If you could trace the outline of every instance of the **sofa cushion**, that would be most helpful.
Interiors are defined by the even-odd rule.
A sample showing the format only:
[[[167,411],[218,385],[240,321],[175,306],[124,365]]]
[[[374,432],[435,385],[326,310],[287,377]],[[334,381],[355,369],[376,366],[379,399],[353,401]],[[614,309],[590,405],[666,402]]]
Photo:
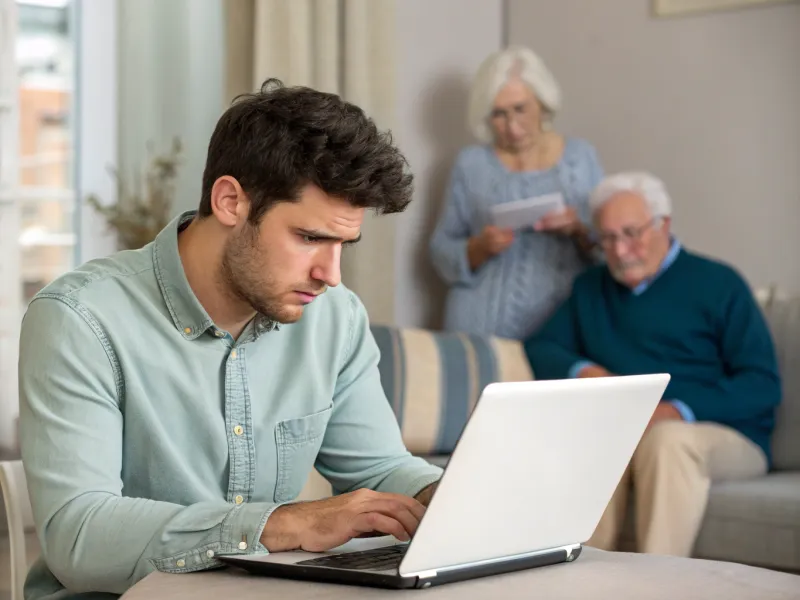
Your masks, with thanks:
[[[405,444],[411,453],[423,455],[449,454],[453,449],[484,387],[490,383],[501,381],[524,381],[533,378],[520,342],[457,333],[398,328],[373,324],[371,328],[381,354],[379,367],[382,385],[400,425]]]
[[[783,386],[783,400],[776,413],[776,425],[772,442],[774,468],[778,470],[800,470],[800,297],[787,298],[776,293],[763,303],[764,311],[774,339]]]
[[[719,482],[712,485],[706,514],[695,548],[695,556],[800,571],[800,472],[782,472],[748,480]]]

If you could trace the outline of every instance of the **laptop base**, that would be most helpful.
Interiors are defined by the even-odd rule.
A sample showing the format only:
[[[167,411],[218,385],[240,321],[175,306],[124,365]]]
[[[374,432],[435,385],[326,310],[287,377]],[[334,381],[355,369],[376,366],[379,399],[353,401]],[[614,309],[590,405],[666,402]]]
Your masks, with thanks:
[[[443,569],[426,577],[414,576],[402,576],[397,573],[344,569],[294,564],[286,564],[249,560],[243,555],[217,555],[219,561],[244,570],[255,575],[310,581],[393,589],[422,589],[438,585],[519,571],[534,568],[574,561],[579,557],[582,547],[578,546],[570,553],[563,549],[556,550],[516,559],[486,563],[468,567]]]

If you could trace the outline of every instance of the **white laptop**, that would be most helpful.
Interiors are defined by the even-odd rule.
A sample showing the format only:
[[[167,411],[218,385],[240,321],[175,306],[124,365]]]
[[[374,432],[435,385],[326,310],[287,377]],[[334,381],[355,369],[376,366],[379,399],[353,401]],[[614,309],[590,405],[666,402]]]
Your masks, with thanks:
[[[594,531],[671,377],[666,374],[492,384],[485,388],[451,456],[437,490],[411,543],[402,543],[392,537],[355,540],[326,553],[287,552],[264,555],[223,555],[220,560],[261,575],[394,588],[418,588],[575,560]]]

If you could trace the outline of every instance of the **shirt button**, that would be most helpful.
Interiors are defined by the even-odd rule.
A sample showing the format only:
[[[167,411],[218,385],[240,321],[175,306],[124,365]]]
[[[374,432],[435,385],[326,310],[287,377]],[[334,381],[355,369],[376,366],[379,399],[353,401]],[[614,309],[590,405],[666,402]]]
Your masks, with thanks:
[[[187,327],[183,329],[185,334],[190,334],[192,333],[192,329],[190,327]]]
[[[233,350],[230,355],[230,358],[234,360],[237,358],[237,351],[235,350]]]
[[[243,541],[238,544],[238,548],[241,550],[246,550],[247,548],[247,543]]]
[[[221,330],[217,330],[214,335],[219,338],[221,338],[225,336],[225,333],[222,331]]]
[[[206,553],[207,557],[209,558],[213,558],[215,554],[213,550],[208,550]]]
[[[235,434],[235,435],[240,436],[243,434],[243,429],[240,425],[236,425],[233,430]]]
[[[243,503],[244,499],[242,495],[237,495],[234,500],[236,501],[234,502],[238,505]]]
[[[179,568],[184,568],[186,563],[184,559],[180,559],[176,561],[176,566]]]

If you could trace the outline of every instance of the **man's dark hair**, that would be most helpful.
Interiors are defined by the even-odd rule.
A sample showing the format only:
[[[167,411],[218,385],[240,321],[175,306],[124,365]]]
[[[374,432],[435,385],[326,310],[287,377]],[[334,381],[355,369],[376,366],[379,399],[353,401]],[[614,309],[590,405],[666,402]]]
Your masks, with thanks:
[[[211,215],[211,190],[218,177],[227,175],[236,178],[251,201],[249,222],[258,223],[267,210],[278,202],[297,201],[304,186],[313,183],[329,195],[345,199],[355,206],[372,209],[381,215],[402,212],[411,200],[413,176],[406,170],[407,160],[392,142],[391,133],[379,131],[373,121],[358,107],[343,100],[338,96],[304,87],[286,87],[278,79],[268,79],[258,92],[238,96],[219,120],[210,140],[203,178],[199,217]]]

